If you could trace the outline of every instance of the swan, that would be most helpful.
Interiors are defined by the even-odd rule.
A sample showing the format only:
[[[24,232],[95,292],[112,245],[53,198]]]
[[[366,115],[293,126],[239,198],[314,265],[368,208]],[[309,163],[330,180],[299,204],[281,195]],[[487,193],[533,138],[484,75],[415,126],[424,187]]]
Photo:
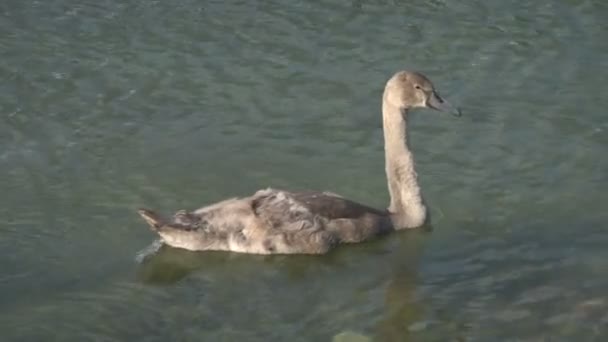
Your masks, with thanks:
[[[408,147],[407,130],[408,110],[416,108],[430,108],[460,116],[460,111],[441,98],[429,79],[421,73],[413,71],[398,71],[387,81],[382,98],[382,108],[386,173],[390,198],[388,209],[380,210],[352,201],[334,193],[321,191],[293,192],[271,188],[260,190],[248,197],[232,198],[192,211],[180,210],[169,220],[148,209],[139,209],[138,213],[160,237],[163,242],[169,246],[195,251],[213,250],[257,254],[323,254],[340,244],[361,242],[397,230],[422,226],[427,218],[427,212],[417,180],[412,153]]]

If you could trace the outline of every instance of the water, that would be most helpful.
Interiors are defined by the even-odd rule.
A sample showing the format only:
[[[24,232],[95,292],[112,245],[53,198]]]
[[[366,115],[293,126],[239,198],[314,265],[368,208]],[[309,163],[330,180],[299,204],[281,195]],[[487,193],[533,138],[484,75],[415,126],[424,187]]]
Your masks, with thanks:
[[[442,1],[141,1],[4,1],[0,3],[0,194],[0,329],[3,341],[129,341],[328,341],[342,333],[362,334],[375,341],[573,341],[603,341],[608,335],[608,188],[608,130],[606,84],[608,65],[608,5],[602,1],[478,1],[465,3]],[[378,207],[386,204],[379,97],[386,78],[401,68],[421,69],[433,80],[443,95],[465,109],[461,119],[429,111],[417,111],[410,126],[421,185],[433,215],[432,229],[400,233],[370,243],[345,247],[323,257],[266,257],[220,253],[192,253],[163,247],[143,263],[136,262],[137,253],[156,239],[134,212],[141,204],[171,212],[272,186],[293,189],[327,189]]]

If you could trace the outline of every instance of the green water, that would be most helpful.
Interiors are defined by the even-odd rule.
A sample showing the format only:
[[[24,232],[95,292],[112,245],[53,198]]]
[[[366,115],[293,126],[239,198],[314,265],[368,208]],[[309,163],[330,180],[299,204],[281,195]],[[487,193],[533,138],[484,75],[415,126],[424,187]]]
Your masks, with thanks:
[[[0,1],[0,323],[1,341],[327,341],[347,330],[378,341],[604,341],[608,336],[608,92],[608,4],[604,1],[373,1],[69,1]],[[432,79],[443,96],[464,109],[460,119],[425,110],[414,112],[409,126],[422,189],[432,213],[432,229],[404,232],[363,245],[347,246],[321,257],[250,256],[227,253],[192,253],[164,247],[142,264],[135,257],[156,238],[134,212],[141,205],[168,211],[198,207],[230,196],[245,195],[264,187],[329,190],[378,207],[388,204],[383,161],[380,98],[384,83],[397,69],[420,69]]]

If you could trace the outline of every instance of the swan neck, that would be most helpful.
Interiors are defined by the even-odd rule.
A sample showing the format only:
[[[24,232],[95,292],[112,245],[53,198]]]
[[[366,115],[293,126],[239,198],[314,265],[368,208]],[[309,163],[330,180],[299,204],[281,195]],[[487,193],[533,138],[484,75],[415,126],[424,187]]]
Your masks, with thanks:
[[[426,209],[424,205],[417,179],[417,175],[415,171],[413,155],[409,147],[407,132],[407,112],[385,101],[383,101],[383,124],[385,143],[385,156],[386,172],[390,198],[390,204],[388,209],[391,214],[396,228],[410,228],[422,225],[426,219]]]

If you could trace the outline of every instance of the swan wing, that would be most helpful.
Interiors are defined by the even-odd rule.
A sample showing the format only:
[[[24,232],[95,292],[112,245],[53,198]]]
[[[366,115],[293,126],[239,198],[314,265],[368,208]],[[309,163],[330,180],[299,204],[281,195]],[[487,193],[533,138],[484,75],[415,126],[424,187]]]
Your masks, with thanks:
[[[275,227],[289,225],[299,221],[312,223],[316,220],[329,221],[339,219],[350,219],[355,220],[371,214],[379,216],[386,216],[388,212],[370,207],[347,199],[331,192],[310,191],[298,192],[290,192],[281,190],[269,189],[258,191],[253,197],[252,202],[252,209],[257,216],[264,219]]]

